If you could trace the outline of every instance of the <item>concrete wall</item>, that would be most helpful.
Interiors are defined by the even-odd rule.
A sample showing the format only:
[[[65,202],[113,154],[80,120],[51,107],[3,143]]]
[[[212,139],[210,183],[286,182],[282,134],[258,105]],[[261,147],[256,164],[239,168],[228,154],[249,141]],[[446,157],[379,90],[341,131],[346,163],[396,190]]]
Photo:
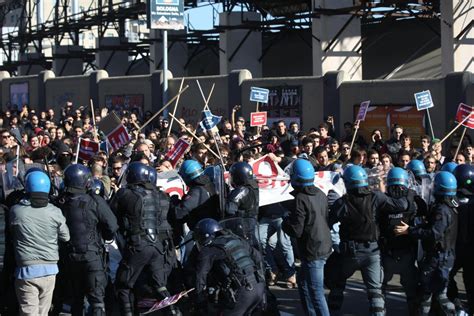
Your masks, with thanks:
[[[64,106],[67,101],[71,101],[76,106],[87,106],[90,101],[89,80],[89,76],[66,76],[64,77],[60,77],[48,79],[45,84],[46,92],[46,107],[54,109],[56,113],[59,113],[60,108]]]

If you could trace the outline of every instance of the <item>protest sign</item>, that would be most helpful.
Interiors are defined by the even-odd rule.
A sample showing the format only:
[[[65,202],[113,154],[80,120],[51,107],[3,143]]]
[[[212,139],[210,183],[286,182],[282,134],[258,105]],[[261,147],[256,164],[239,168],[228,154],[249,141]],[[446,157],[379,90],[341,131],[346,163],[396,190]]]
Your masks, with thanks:
[[[433,139],[434,138],[435,138],[430,116],[429,109],[430,108],[434,107],[434,104],[432,100],[431,94],[429,90],[424,91],[420,92],[414,94],[415,98],[416,106],[418,111],[425,110],[426,110],[428,119],[428,123],[429,123]]]
[[[120,124],[117,128],[114,129],[111,133],[107,135],[107,139],[111,147],[114,151],[118,150],[121,147],[127,144],[131,139],[131,138],[124,125]]]
[[[79,158],[85,161],[87,161],[91,159],[96,155],[99,150],[99,143],[92,141],[80,138],[79,145]]]
[[[250,125],[251,127],[262,126],[267,124],[267,112],[263,111],[264,112],[252,112],[250,115]]]
[[[356,121],[364,121],[370,104],[370,101],[365,101],[361,103],[360,106],[356,119]]]
[[[167,153],[165,156],[165,159],[169,160],[173,167],[174,168],[178,162],[183,156],[191,144],[182,139],[179,139],[175,144]]]
[[[262,103],[268,103],[269,91],[269,89],[255,87],[251,87],[250,96],[250,101]]]
[[[474,107],[468,105],[463,103],[461,103],[458,108],[456,116],[456,120],[458,123],[463,122],[465,123],[461,124],[467,128],[474,129]],[[466,117],[469,116],[468,120]]]

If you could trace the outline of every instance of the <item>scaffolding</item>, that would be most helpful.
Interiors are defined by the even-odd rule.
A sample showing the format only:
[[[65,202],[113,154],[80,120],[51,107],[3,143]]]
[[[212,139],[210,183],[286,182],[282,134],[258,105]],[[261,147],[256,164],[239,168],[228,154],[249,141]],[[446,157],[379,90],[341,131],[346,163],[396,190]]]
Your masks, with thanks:
[[[85,63],[84,72],[95,69],[95,54],[101,47],[87,48],[67,55],[55,54],[48,56],[43,55],[43,44],[46,39],[54,45],[63,45],[65,38],[70,45],[79,45],[80,35],[87,31],[94,30],[99,38],[103,38],[108,30],[113,29],[120,38],[125,38],[126,22],[132,20],[146,20],[146,0],[119,1],[115,0],[92,0],[90,6],[78,12],[69,13],[73,0],[56,0],[52,11],[46,19],[34,23],[35,17],[43,0],[0,0],[0,22],[4,27],[6,15],[15,10],[20,12],[20,17],[14,29],[1,35],[0,47],[5,59],[0,69],[15,75],[19,65],[40,65],[45,69],[50,69],[54,58],[73,58],[80,59]],[[312,0],[248,0],[244,1],[230,0],[208,0],[209,5],[222,5],[223,12],[234,12],[239,9],[242,13],[241,24],[230,26],[215,25],[210,30],[195,30],[189,24],[186,32],[169,35],[169,44],[173,45],[178,42],[184,42],[191,47],[187,65],[194,57],[208,48],[218,55],[218,45],[219,33],[234,29],[262,32],[263,36],[274,39],[263,50],[261,58],[280,37],[282,32],[311,28],[312,19],[327,15],[352,15],[352,18],[360,18],[363,23],[382,23],[387,20],[391,21],[408,18],[414,18],[423,23],[430,19],[439,19],[439,0],[431,1],[404,1],[388,0],[382,1],[354,0],[352,6],[335,9],[314,7]],[[108,49],[127,50],[132,64],[140,59],[150,63],[150,45],[163,40],[159,38],[143,38],[136,42],[125,41],[116,47],[108,47]],[[244,17],[244,11],[256,11],[262,14],[262,21],[247,21]],[[193,0],[185,0],[185,10],[203,5],[203,1]],[[19,52],[20,56],[27,53],[37,53],[35,58],[22,59],[14,57],[13,51]],[[343,32],[350,21],[337,33]]]

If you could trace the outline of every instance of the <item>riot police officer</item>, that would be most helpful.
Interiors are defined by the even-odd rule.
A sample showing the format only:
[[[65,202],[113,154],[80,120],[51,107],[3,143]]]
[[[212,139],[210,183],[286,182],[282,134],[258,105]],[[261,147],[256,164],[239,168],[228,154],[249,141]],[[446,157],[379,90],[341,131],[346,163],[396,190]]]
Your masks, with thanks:
[[[420,310],[421,315],[429,315],[432,296],[434,295],[445,315],[455,315],[455,309],[454,305],[446,296],[449,273],[453,266],[455,245],[457,233],[458,217],[456,209],[458,205],[456,198],[457,181],[454,175],[446,171],[442,171],[435,175],[434,184],[434,190],[435,202],[431,207],[428,214],[427,223],[421,226],[416,227],[411,227],[402,221],[400,225],[396,226],[394,231],[396,235],[409,235],[422,240],[425,252],[423,260],[419,264],[421,272],[421,282],[423,293]]]
[[[67,257],[66,261],[72,287],[73,296],[72,315],[83,315],[85,294],[92,309],[92,315],[105,315],[104,295],[107,284],[106,267],[104,252],[104,240],[113,240],[118,227],[116,218],[103,198],[91,192],[87,192],[90,188],[92,181],[91,171],[86,167],[78,163],[67,167],[64,172],[64,192],[58,200],[58,205],[61,209],[66,219],[66,223],[70,231],[71,239],[66,247]]]
[[[474,165],[461,164],[453,171],[456,178],[458,187],[457,192],[457,196],[459,200],[458,215],[459,219],[457,240],[456,241],[456,254],[453,269],[451,269],[447,295],[449,299],[453,301],[458,305],[458,290],[454,278],[457,272],[462,268],[464,285],[466,290],[468,312],[471,314],[474,312],[474,255],[473,251],[474,247],[474,182]]]
[[[347,194],[335,201],[331,208],[329,216],[329,223],[330,227],[335,223],[340,222],[339,232],[341,241],[339,246],[342,259],[339,276],[339,280],[334,284],[345,284],[344,281],[352,275],[356,269],[360,269],[367,289],[371,315],[385,315],[385,304],[381,289],[382,271],[380,264],[380,253],[378,243],[379,233],[377,219],[381,210],[392,211],[399,209],[406,209],[408,205],[407,199],[393,199],[378,191],[373,192],[369,189],[367,173],[361,166],[351,165],[343,172],[343,179],[347,190]],[[344,288],[338,286],[331,288],[328,298],[328,304],[332,315],[337,314],[342,306]]]
[[[133,305],[131,292],[140,274],[145,266],[149,266],[154,293],[160,301],[170,295],[166,286],[168,277],[176,262],[172,237],[172,230],[167,218],[169,207],[169,199],[167,195],[156,188],[156,171],[140,162],[133,162],[128,166],[126,177],[127,187],[119,190],[111,202],[111,206],[117,215],[120,227],[119,232],[123,238],[122,251],[123,258],[117,271],[116,284],[120,306],[121,314],[128,316],[133,315]],[[172,305],[168,310],[171,314],[180,314],[179,310]]]
[[[187,223],[189,228],[193,228],[200,219],[207,218],[212,218],[219,219],[218,204],[218,197],[214,185],[210,179],[205,173],[200,163],[195,160],[185,160],[181,166],[178,173],[189,188],[189,190],[180,201],[177,196],[173,196],[171,203],[171,207],[172,217],[176,223]]]
[[[394,227],[402,222],[413,224],[417,210],[415,203],[409,205],[409,209],[400,209],[395,212],[382,212],[379,221],[381,232],[380,242],[382,253],[381,255],[384,272],[383,287],[383,291],[395,273],[400,274],[400,280],[406,295],[408,306],[409,315],[417,315],[417,301],[418,271],[415,264],[416,258],[416,240],[410,236],[395,236],[393,232]],[[408,189],[409,178],[407,173],[403,168],[395,167],[390,170],[387,176],[387,194],[393,198],[402,198],[409,194],[413,196],[415,192]]]
[[[232,165],[229,171],[230,175],[231,184],[234,189],[230,193],[228,197],[225,213],[225,217],[232,217],[236,216],[241,217],[253,217],[257,219],[259,203],[259,193],[258,184],[254,176],[252,167],[247,162],[237,162]]]
[[[262,301],[265,289],[264,277],[260,273],[259,263],[261,259],[260,253],[242,238],[223,228],[216,220],[207,218],[199,221],[194,229],[193,237],[199,250],[197,258],[195,288],[200,315],[210,315],[214,314],[209,305],[212,301],[216,304],[215,315],[249,315]]]

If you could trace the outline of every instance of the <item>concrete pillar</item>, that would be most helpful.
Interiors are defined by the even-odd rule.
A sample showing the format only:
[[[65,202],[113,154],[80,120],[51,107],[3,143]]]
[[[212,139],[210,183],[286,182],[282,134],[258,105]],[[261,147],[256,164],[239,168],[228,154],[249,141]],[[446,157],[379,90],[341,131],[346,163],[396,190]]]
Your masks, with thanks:
[[[185,68],[188,58],[188,50],[187,43],[183,42],[174,42],[170,39],[173,35],[180,34],[185,34],[187,30],[181,30],[179,31],[168,31],[168,70],[172,73],[174,77],[182,77],[187,75],[187,71]],[[158,41],[154,41],[150,46],[150,73],[161,70],[163,66],[163,43],[161,37],[162,32],[159,30],[150,30],[150,39],[158,39]]]
[[[99,95],[99,81],[103,79],[105,79],[109,77],[107,71],[103,70],[99,70],[95,71],[92,71],[89,75],[89,98],[92,99],[92,100],[95,105],[99,105],[102,104]]]
[[[440,1],[441,21],[441,40],[442,62],[442,74],[446,75],[451,72],[460,72],[467,71],[474,72],[474,25],[471,23],[474,19],[474,11],[472,7],[472,1],[458,0],[444,0]]]
[[[228,114],[232,113],[232,109],[235,105],[239,105],[243,104],[242,99],[242,93],[241,93],[243,81],[252,79],[252,73],[245,69],[242,70],[233,70],[229,73],[228,80]]]
[[[38,98],[36,106],[39,111],[45,111],[46,109],[46,81],[51,78],[54,78],[55,76],[54,72],[49,70],[45,70],[47,71],[43,71],[38,74]]]
[[[220,74],[223,75],[229,74],[232,70],[244,69],[248,69],[254,78],[262,78],[262,61],[259,60],[262,54],[262,35],[260,31],[245,29],[228,29],[219,34],[219,46]],[[245,21],[260,21],[261,17],[260,13],[254,12],[225,12],[219,14],[219,25],[223,27],[228,26],[237,26],[245,23]]]
[[[80,53],[84,50],[82,46],[72,46],[53,46],[53,59],[52,68],[54,72],[57,76],[83,75],[83,61],[80,57]]]
[[[4,111],[6,110],[6,106],[4,109],[3,96],[3,90],[5,90],[1,87],[1,83],[3,80],[4,79],[10,78],[10,76],[9,72],[5,71],[0,71],[0,108]]]
[[[322,15],[318,18],[313,18],[312,23],[313,76],[321,76],[330,71],[344,71],[345,80],[362,80],[362,58],[360,50],[361,46],[361,32],[360,19],[352,15]],[[313,0],[314,9],[335,9],[353,6],[353,0],[340,0],[336,1],[330,0]]]
[[[106,70],[110,76],[122,76],[126,74],[129,65],[128,60],[128,50],[126,45],[121,45],[128,43],[128,38],[109,37],[105,37],[96,39],[96,47],[98,47],[98,51],[96,53],[96,63],[99,69]]]
[[[38,74],[42,71],[45,70],[42,64],[44,60],[44,56],[42,54],[35,52],[36,53],[32,53],[20,54],[19,59],[20,62],[24,62],[26,63],[19,66],[18,67],[18,76],[34,75]]]

